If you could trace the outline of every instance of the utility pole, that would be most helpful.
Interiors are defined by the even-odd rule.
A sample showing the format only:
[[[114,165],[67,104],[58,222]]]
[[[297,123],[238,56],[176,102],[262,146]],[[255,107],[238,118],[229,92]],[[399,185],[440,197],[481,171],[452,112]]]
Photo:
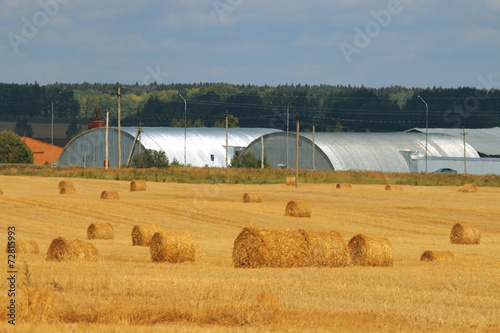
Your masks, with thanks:
[[[121,88],[118,84],[118,95],[117,93],[118,99],[118,168],[122,167],[121,166]]]
[[[418,98],[425,104],[426,108],[426,123],[425,142],[425,171],[427,174],[428,170],[428,105],[423,98],[419,95],[418,94]]]
[[[289,107],[292,102],[299,97],[297,96],[296,96],[288,103],[287,108],[287,124],[286,143],[286,165],[287,171],[289,168],[289,147],[288,143],[289,129]]]
[[[298,188],[298,174],[299,156],[299,121],[298,114],[297,112],[296,127],[296,152],[295,171],[295,187]]]
[[[179,91],[177,91],[177,93],[183,100],[185,105],[184,124],[184,167],[188,166],[187,165],[186,158],[186,148],[187,136],[186,132],[187,124],[187,102],[185,98],[181,95]]]
[[[109,162],[108,144],[108,140],[109,122],[109,108],[107,108],[106,111],[106,126],[105,145],[105,155],[106,153],[105,160],[105,170],[108,170]]]
[[[315,121],[313,117],[312,137],[312,147],[313,145],[312,154],[312,159],[313,171],[315,171]]]
[[[463,137],[464,153],[464,174],[468,173],[467,172],[466,163],[466,134],[467,134],[464,129],[463,127]]]
[[[54,130],[54,100],[63,92],[59,91],[57,95],[54,98],[52,102],[51,109],[52,110],[51,115],[52,113],[51,122],[51,167],[52,169],[54,165],[53,160],[53,148]]]
[[[228,113],[226,108],[226,114],[225,118],[226,122],[226,168],[228,168]]]

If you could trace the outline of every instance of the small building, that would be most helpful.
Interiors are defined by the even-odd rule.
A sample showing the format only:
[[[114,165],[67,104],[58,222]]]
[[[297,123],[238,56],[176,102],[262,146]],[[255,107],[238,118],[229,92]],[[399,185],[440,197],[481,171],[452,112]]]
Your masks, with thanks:
[[[64,148],[58,146],[49,144],[32,138],[26,137],[21,137],[21,141],[22,140],[26,143],[31,150],[33,154],[34,158],[34,165],[50,165],[51,161],[55,164]]]

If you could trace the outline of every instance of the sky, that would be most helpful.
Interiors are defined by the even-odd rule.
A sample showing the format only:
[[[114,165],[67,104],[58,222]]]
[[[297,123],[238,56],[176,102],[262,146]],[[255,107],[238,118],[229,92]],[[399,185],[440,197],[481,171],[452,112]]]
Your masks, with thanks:
[[[224,82],[233,84],[276,85],[292,84],[365,86],[374,88],[393,86],[416,87],[459,87],[500,88],[500,0],[441,0],[382,0],[287,0],[128,0],[0,0],[0,82],[49,84],[57,82],[72,83],[118,83],[126,84]]]

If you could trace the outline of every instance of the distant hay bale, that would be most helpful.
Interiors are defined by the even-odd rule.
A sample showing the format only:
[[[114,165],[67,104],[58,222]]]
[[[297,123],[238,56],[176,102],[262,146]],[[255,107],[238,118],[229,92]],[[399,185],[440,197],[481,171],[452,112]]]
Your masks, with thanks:
[[[243,203],[261,203],[261,197],[259,193],[245,193],[243,196]]]
[[[478,226],[474,225],[460,223],[456,223],[452,228],[450,235],[450,242],[453,244],[461,244],[465,245],[476,244],[480,244],[481,234],[480,228]]]
[[[279,267],[303,267],[308,265],[310,261],[308,256],[309,250],[303,235],[297,230],[279,230],[259,229],[251,227],[249,228],[244,228],[235,240],[233,248],[233,261],[234,267],[239,268]]]
[[[117,191],[103,191],[101,194],[100,198],[103,199],[119,200],[119,196]]]
[[[422,261],[452,261],[454,260],[454,256],[452,252],[450,251],[425,251],[422,255],[420,259]]]
[[[87,230],[87,238],[90,239],[113,239],[114,237],[114,230],[113,226],[109,223],[97,224],[98,223],[94,223],[90,224]]]
[[[71,240],[71,241],[63,237],[60,237],[53,240],[48,249],[47,254],[46,260],[51,261],[100,261],[99,253],[97,249],[94,244],[77,239]]]
[[[326,232],[313,232],[300,229],[299,232],[303,235],[309,250],[309,255],[308,266],[315,267],[343,267],[349,265],[349,258],[346,245],[340,233],[334,231]]]
[[[352,187],[353,186],[349,183],[337,183],[336,188],[339,189],[351,189]]]
[[[295,186],[295,177],[286,177],[286,186]]]
[[[311,211],[311,207],[309,203],[304,201],[294,200],[287,202],[287,204],[285,210],[285,215],[295,217],[311,217],[312,212]]]
[[[458,192],[469,193],[473,193],[477,192],[478,188],[476,184],[466,184],[460,187],[459,186]]]
[[[360,234],[358,234],[351,239],[348,244],[348,249],[352,265],[363,266],[393,266],[393,249],[392,245],[388,239],[372,237]]]
[[[133,227],[132,232],[132,240],[133,246],[150,246],[152,238],[154,234],[161,231],[159,225],[155,224],[146,224],[142,225],[137,225]]]
[[[145,180],[132,180],[130,184],[130,191],[143,191],[147,189]]]
[[[389,184],[385,186],[385,190],[403,190],[403,187],[400,185],[389,185]]]
[[[76,191],[74,186],[72,182],[70,181],[60,181],[58,184],[59,195],[60,194],[76,194]]]
[[[25,240],[18,240],[14,241],[14,246],[13,248],[16,254],[36,254],[40,253],[38,244],[35,240],[31,240],[27,239]],[[8,247],[10,242],[8,242],[6,248],[6,253],[8,253],[10,248],[11,250],[12,248],[13,247]]]
[[[195,262],[195,247],[192,235],[188,232],[156,232],[152,238],[150,246],[150,254],[153,261],[158,262],[180,263],[185,262]]]

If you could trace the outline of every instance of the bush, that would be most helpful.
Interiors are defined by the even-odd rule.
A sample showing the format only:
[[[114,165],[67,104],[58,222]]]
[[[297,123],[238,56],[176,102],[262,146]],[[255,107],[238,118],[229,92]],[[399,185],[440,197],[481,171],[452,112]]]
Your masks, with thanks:
[[[248,152],[244,154],[239,156],[235,155],[233,159],[231,161],[231,167],[240,168],[261,168],[261,159],[257,159],[255,155],[251,152]],[[270,168],[271,166],[266,157],[264,155],[264,168]]]
[[[25,142],[21,140],[19,136],[12,132],[4,131],[0,133],[0,163],[16,163],[33,164],[34,158],[32,152]]]
[[[137,168],[150,168],[154,167],[159,168],[169,168],[169,161],[164,151],[159,151],[148,149],[142,153],[138,154],[133,157],[133,166]]]

